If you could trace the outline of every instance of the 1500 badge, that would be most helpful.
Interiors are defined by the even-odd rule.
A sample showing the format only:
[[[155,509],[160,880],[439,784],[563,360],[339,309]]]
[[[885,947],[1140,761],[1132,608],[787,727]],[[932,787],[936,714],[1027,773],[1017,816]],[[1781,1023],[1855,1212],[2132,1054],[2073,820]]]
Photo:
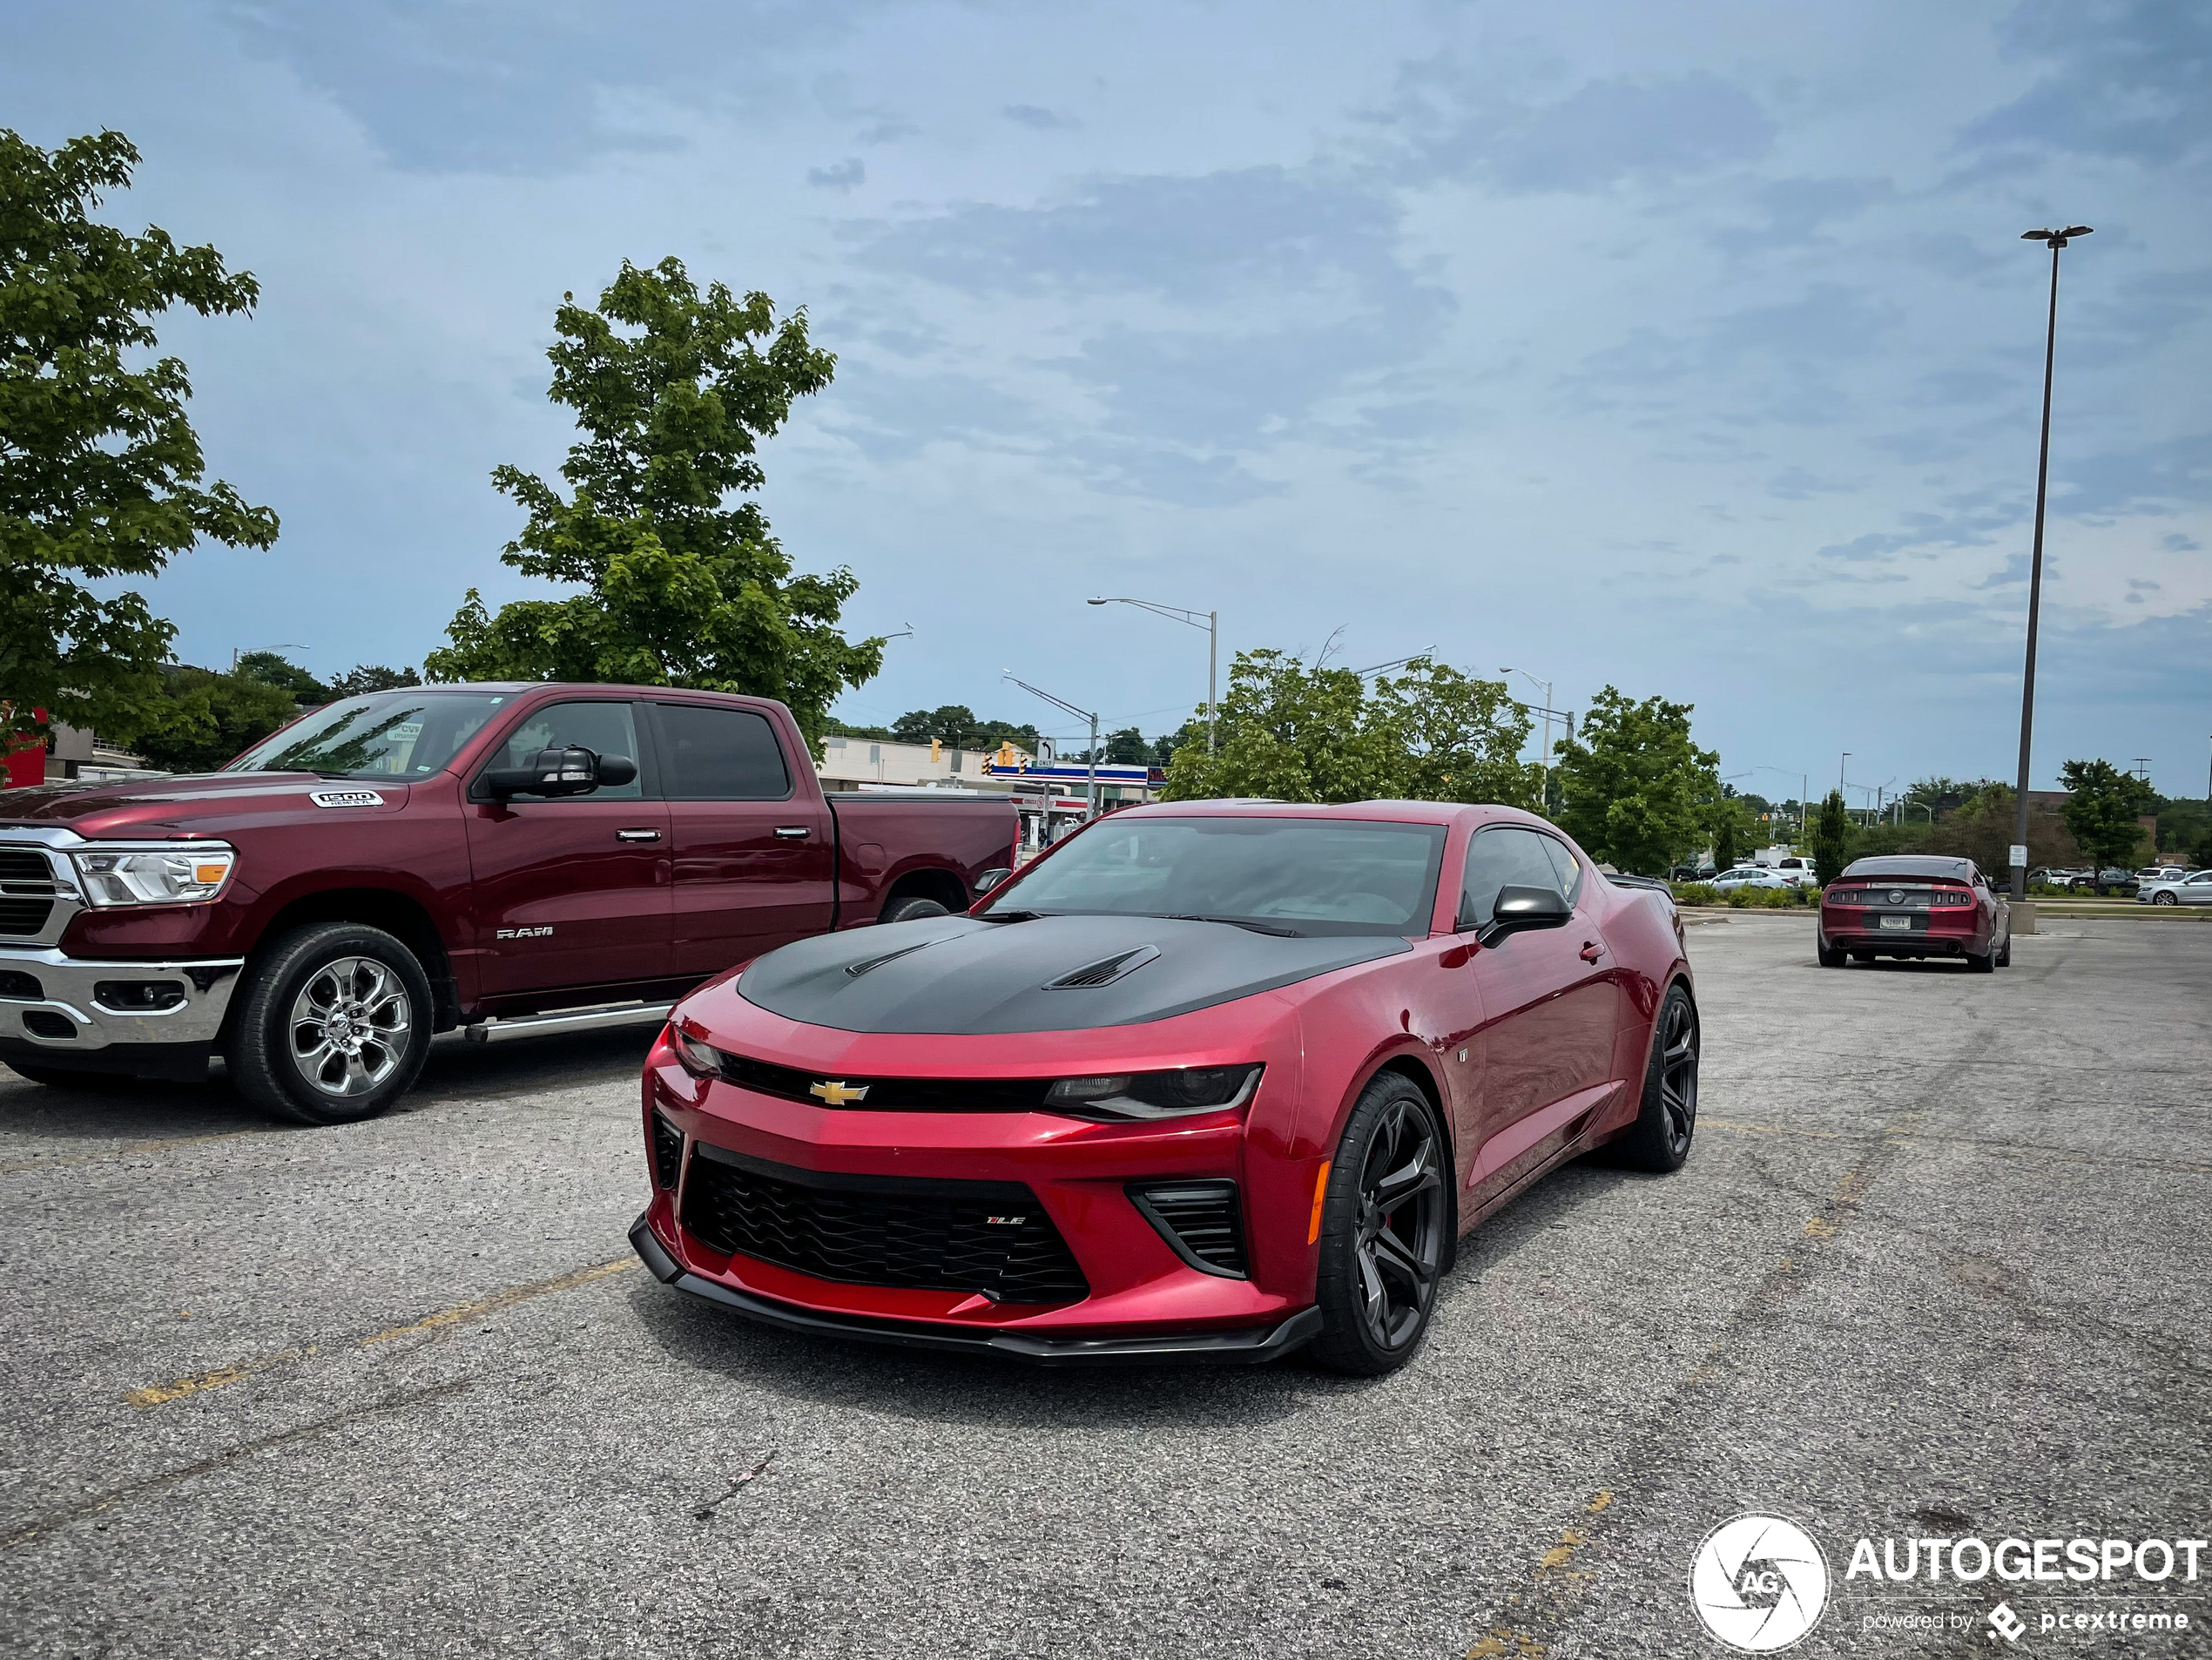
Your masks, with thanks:
[[[377,806],[385,806],[385,798],[375,790],[316,790],[309,793],[312,803],[320,808],[337,808]]]
[[[495,939],[499,940],[539,938],[552,936],[555,928],[550,925],[537,927],[514,928],[502,928],[496,931]]]

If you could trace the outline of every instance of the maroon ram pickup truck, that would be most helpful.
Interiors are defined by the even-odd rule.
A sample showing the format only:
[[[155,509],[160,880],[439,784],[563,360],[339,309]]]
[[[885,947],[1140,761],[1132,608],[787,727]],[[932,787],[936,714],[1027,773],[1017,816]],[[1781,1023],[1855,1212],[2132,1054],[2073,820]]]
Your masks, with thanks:
[[[433,1033],[466,1025],[475,1037],[651,1019],[670,999],[733,965],[806,935],[963,909],[1007,874],[1017,828],[1010,800],[941,793],[825,795],[789,711],[769,700],[664,688],[520,683],[410,688],[348,698],[308,714],[212,774],[0,793],[0,1061],[34,1081],[67,1085],[90,1072],[200,1079],[216,1053],[243,1094],[276,1114],[323,1124],[377,1113],[415,1079]]]

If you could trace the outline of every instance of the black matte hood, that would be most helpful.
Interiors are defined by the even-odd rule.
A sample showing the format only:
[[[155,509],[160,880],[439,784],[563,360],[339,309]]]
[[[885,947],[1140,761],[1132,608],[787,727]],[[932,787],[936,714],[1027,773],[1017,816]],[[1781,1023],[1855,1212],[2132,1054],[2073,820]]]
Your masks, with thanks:
[[[1402,937],[1276,937],[1224,924],[1124,916],[1065,915],[996,924],[961,916],[837,932],[773,950],[745,969],[736,989],[747,1001],[790,1020],[850,1032],[974,1035],[1077,1029],[1142,1023],[1211,1007],[1411,949]],[[1070,979],[1091,982],[1056,987],[1052,982]]]

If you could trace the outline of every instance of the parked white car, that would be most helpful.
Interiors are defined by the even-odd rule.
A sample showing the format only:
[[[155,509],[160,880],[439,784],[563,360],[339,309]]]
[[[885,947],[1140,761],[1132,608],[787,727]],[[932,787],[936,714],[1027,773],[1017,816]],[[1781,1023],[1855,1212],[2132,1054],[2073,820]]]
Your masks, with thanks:
[[[1785,888],[1797,885],[1783,873],[1757,865],[1735,867],[1712,879],[1711,886],[1725,894],[1737,887]]]
[[[2137,896],[2139,902],[2164,905],[2188,904],[2212,905],[2212,868],[2146,883],[2139,887]]]

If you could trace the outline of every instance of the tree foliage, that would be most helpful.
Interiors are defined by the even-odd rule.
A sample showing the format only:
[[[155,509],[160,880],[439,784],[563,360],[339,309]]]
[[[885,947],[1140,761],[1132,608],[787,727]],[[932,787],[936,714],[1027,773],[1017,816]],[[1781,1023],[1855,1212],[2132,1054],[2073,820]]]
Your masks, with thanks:
[[[1817,882],[1824,888],[1836,881],[1851,860],[1852,828],[1841,791],[1831,791],[1821,804],[1813,834],[1813,854]]]
[[[333,691],[300,665],[295,665],[275,651],[259,651],[244,653],[238,658],[232,672],[290,692],[294,703],[312,707],[333,701]]]
[[[1203,713],[1184,726],[1169,766],[1164,797],[1171,800],[1253,795],[1299,802],[1338,802],[1376,799],[1484,801],[1534,806],[1541,771],[1516,759],[1529,733],[1529,721],[1499,683],[1480,681],[1426,658],[1413,658],[1399,676],[1368,684],[1351,670],[1312,665],[1278,650],[1238,652],[1219,711],[1217,749],[1209,755]]]
[[[333,679],[327,687],[332,700],[373,692],[416,686],[421,683],[415,670],[405,668],[396,670],[380,665],[361,664]]]
[[[491,614],[474,588],[447,631],[452,645],[430,653],[424,669],[432,680],[518,678],[671,685],[777,698],[790,706],[811,742],[820,737],[833,698],[878,672],[883,641],[847,642],[838,628],[842,606],[859,585],[848,570],[797,577],[757,503],[744,499],[765,482],[757,447],[783,426],[795,401],[829,384],[836,359],[809,342],[804,309],[779,321],[765,294],[737,297],[720,282],[702,292],[672,257],[647,270],[625,264],[591,310],[566,297],[556,314],[551,399],[575,410],[582,434],[560,470],[572,493],[509,464],[494,470],[495,485],[528,511],[528,523],[502,560],[527,575],[580,587],[569,597],[510,601]]]
[[[180,247],[158,226],[134,237],[90,218],[105,192],[127,188],[139,153],[120,132],[73,138],[51,152],[0,129],[0,693],[19,710],[43,706],[51,718],[128,741],[168,718],[162,667],[175,632],[135,593],[92,585],[155,574],[200,538],[265,549],[276,540],[278,518],[219,481],[204,485],[205,456],[185,409],[192,390],[185,365],[174,356],[156,357],[155,317],[179,304],[206,316],[250,314],[259,293],[251,274],[230,272],[212,246]]]
[[[2144,833],[2139,819],[2153,811],[2158,797],[2148,783],[2101,759],[2066,761],[2060,768],[2060,780],[2069,793],[2060,814],[2081,851],[2095,869],[2132,866]]]
[[[1555,768],[1563,800],[1559,822],[1592,856],[1629,873],[1663,875],[1679,857],[1699,847],[1706,835],[1711,803],[1720,799],[1716,752],[1698,749],[1691,739],[1689,717],[1695,705],[1669,703],[1656,696],[1635,703],[1609,685],[1594,698],[1577,739],[1560,746]]]
[[[970,750],[995,749],[1008,740],[1034,755],[1037,749],[1040,734],[1033,725],[981,720],[967,705],[954,705],[927,711],[911,711],[898,719],[885,735],[895,741],[925,744],[935,739],[948,746]]]
[[[135,747],[151,766],[179,773],[216,771],[250,746],[297,718],[299,708],[291,692],[247,673],[228,674],[181,665],[163,671],[161,677],[168,713],[161,726],[138,740]]]

